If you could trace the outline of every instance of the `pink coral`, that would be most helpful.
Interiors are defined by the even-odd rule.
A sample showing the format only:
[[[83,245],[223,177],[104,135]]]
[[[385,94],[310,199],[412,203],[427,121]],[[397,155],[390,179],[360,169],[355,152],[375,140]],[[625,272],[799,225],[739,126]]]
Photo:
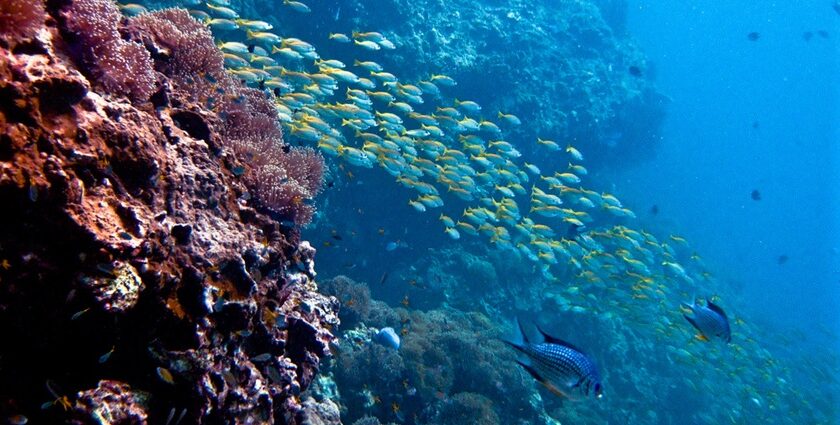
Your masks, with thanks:
[[[33,37],[43,25],[46,17],[44,8],[44,4],[42,0],[0,0],[0,35],[8,35],[25,38]]]
[[[82,54],[82,60],[91,66],[93,75],[109,93],[129,96],[136,101],[146,101],[154,93],[156,78],[149,53],[143,46],[135,42],[123,40],[118,30],[121,19],[121,15],[115,3],[110,0],[73,0],[63,13],[67,30],[75,34],[79,41]]]

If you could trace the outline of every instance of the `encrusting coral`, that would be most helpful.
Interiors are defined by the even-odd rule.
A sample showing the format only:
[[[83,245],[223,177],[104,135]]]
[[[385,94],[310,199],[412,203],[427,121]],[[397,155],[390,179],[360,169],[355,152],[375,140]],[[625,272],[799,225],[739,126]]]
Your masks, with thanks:
[[[246,88],[225,76],[222,58],[207,30],[182,10],[166,10],[128,19],[115,15],[116,5],[106,0],[82,0],[28,3],[29,10],[15,0],[0,0],[0,23],[18,25],[14,31],[0,31],[0,200],[5,206],[5,225],[0,227],[0,325],[5,330],[0,367],[0,417],[26,417],[32,423],[168,423],[272,423],[335,422],[335,408],[299,396],[313,380],[333,338],[329,329],[338,324],[336,299],[318,294],[314,279],[313,248],[299,237],[298,227],[310,219],[313,207],[308,203],[321,187],[323,160],[311,150],[288,147],[273,117],[272,100],[260,91]],[[9,12],[32,11],[26,16],[9,18]]]

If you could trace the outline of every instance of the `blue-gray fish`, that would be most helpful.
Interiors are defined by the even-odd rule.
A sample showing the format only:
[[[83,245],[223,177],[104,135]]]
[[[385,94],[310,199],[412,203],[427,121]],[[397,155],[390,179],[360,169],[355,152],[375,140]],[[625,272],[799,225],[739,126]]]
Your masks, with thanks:
[[[505,342],[525,355],[526,359],[516,359],[518,363],[531,375],[556,395],[572,399],[576,399],[593,395],[597,398],[601,398],[603,394],[600,374],[594,362],[579,349],[569,343],[549,335],[537,326],[542,338],[542,342],[536,343],[530,342],[521,325],[518,321],[520,342],[510,341]]]
[[[728,343],[731,342],[731,333],[728,319],[724,310],[707,299],[705,307],[697,304],[694,298],[691,304],[683,303],[684,307],[692,311],[693,317],[684,314],[684,316],[700,333],[701,339],[709,340],[712,337],[717,337],[722,339]]]

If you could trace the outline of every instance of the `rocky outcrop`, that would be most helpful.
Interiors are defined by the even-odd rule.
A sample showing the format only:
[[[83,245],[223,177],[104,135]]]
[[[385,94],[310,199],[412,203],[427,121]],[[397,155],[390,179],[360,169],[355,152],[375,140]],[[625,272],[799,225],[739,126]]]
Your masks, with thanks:
[[[337,300],[318,294],[313,263],[315,250],[299,237],[298,226],[312,210],[305,202],[320,186],[320,159],[307,151],[290,154],[270,116],[271,100],[230,80],[222,72],[212,77],[172,65],[179,56],[178,44],[165,45],[161,34],[151,34],[141,21],[114,20],[115,4],[100,0],[78,0],[72,3],[53,2],[32,12],[33,31],[0,33],[0,195],[5,223],[0,228],[0,321],[5,337],[0,354],[0,416],[22,415],[35,423],[277,423],[296,424],[326,408],[299,397],[316,375],[334,337],[329,329],[337,324]],[[125,66],[144,68],[127,88],[108,74]],[[198,29],[181,39],[206,48],[207,57],[213,59],[212,38]],[[155,16],[164,23],[189,18],[185,13],[169,11]],[[105,22],[96,37],[80,36],[92,22]],[[139,59],[128,63],[106,55],[132,51]],[[254,146],[270,146],[272,157],[255,159]],[[225,92],[214,105],[201,96],[208,91]],[[3,0],[0,12],[18,9],[19,1]],[[113,44],[106,48],[85,48],[93,39]],[[190,23],[182,20],[177,28],[187,34]]]

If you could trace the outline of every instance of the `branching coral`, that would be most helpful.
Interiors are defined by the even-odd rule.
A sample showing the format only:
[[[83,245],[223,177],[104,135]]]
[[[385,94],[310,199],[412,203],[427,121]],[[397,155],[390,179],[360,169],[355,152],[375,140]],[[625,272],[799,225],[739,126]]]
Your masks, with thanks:
[[[61,13],[65,20],[66,29],[75,35],[81,55],[80,59],[90,67],[90,71],[98,82],[110,93],[129,96],[133,100],[141,102],[147,100],[154,93],[156,79],[149,52],[141,45],[135,42],[123,40],[118,30],[121,19],[121,15],[115,3],[109,0],[75,0]]]
[[[45,14],[44,5],[42,0],[0,0],[0,35],[6,36],[10,35],[15,37],[26,38],[32,37],[44,23],[46,15]]]

